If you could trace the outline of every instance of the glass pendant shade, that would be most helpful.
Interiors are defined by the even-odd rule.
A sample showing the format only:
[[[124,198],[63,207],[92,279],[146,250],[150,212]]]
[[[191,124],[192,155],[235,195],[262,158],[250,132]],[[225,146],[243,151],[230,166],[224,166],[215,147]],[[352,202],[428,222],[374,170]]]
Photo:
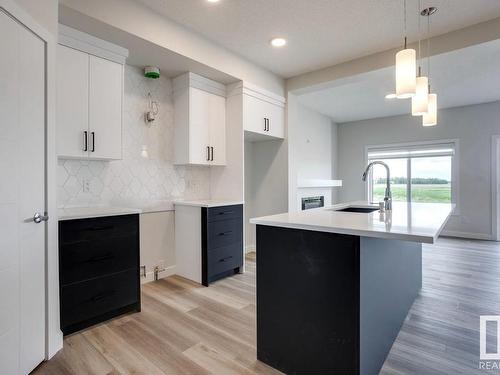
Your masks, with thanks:
[[[415,95],[416,91],[416,51],[413,49],[405,49],[400,51],[396,55],[396,92],[397,98],[409,98]]]
[[[428,78],[424,76],[420,76],[416,78],[416,94],[412,98],[412,116],[419,116],[423,115],[428,112],[428,99],[429,95],[428,84]]]
[[[433,126],[437,124],[437,94],[429,94],[428,97],[428,111],[427,113],[423,115],[423,126]]]

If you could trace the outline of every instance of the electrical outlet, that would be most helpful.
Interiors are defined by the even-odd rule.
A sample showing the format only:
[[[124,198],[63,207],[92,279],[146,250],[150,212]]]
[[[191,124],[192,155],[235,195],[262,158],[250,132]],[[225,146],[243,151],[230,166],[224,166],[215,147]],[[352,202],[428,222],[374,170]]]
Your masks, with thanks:
[[[83,192],[86,193],[88,193],[90,190],[90,180],[84,178],[82,181]]]

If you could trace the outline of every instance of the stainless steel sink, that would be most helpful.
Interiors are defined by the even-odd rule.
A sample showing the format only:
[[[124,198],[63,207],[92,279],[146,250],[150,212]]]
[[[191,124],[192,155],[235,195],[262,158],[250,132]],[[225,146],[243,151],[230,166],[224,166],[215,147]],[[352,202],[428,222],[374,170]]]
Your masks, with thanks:
[[[364,213],[370,213],[378,210],[378,208],[370,207],[372,208],[364,207],[346,207],[348,208],[339,209],[334,211],[341,212],[345,212]]]

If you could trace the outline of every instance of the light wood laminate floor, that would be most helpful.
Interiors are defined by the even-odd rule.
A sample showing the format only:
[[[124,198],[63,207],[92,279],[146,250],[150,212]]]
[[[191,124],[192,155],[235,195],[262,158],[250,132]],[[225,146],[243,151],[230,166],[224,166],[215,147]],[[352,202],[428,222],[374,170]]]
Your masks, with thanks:
[[[256,360],[255,337],[255,253],[247,255],[247,273],[213,283],[208,289],[176,276],[142,286],[142,312],[121,317],[65,338],[64,347],[52,360],[44,363],[36,370],[36,374],[214,374],[281,374]],[[494,242],[441,239],[434,245],[424,245],[423,258],[423,289],[415,302],[382,370],[381,374],[496,374],[500,371],[479,371],[479,315],[500,315],[500,244]]]

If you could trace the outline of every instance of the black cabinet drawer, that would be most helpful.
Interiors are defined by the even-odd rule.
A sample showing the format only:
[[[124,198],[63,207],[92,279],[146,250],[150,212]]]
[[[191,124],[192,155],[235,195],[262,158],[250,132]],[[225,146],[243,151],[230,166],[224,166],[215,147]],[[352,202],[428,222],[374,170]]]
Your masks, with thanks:
[[[236,218],[242,218],[243,214],[243,205],[234,205],[208,208],[208,212],[207,216],[208,222],[211,222]]]
[[[210,222],[207,225],[207,233],[208,237],[207,242],[207,249],[210,251],[214,249],[238,242],[242,242],[243,228],[243,223],[242,218],[236,218],[234,219]]]
[[[61,288],[61,326],[64,332],[66,327],[104,314],[109,312],[134,303],[137,303],[139,290],[138,275],[137,269],[133,269],[108,276],[66,286]]]
[[[104,238],[110,238],[121,237],[128,234],[138,234],[139,222],[139,214],[104,217],[62,221],[59,223],[60,237],[59,235],[60,244],[74,243],[78,241],[97,240]]]
[[[100,240],[82,241],[61,246],[61,265],[61,285],[64,285],[106,275],[133,268],[138,268],[139,264],[138,253],[139,239],[138,235],[133,234],[115,238],[109,238],[105,237]]]
[[[243,247],[242,242],[238,242],[227,246],[216,249],[212,251],[208,252],[207,267],[207,274],[208,278],[223,272],[231,270],[242,266],[243,262]]]

